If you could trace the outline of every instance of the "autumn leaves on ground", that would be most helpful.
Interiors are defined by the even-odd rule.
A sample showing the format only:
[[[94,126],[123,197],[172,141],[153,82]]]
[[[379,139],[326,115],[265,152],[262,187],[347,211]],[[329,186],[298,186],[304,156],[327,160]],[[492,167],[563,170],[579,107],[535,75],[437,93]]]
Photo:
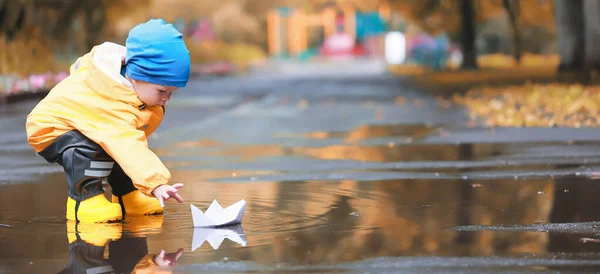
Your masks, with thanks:
[[[466,107],[472,120],[468,125],[475,126],[481,120],[486,127],[596,127],[600,125],[600,85],[564,84],[550,81],[556,78],[557,74],[558,56],[545,56],[526,55],[519,64],[509,57],[500,55],[481,56],[478,60],[479,70],[464,71],[456,70],[437,72],[411,69],[409,66],[391,67],[390,71],[395,74],[402,75],[411,75],[418,83],[434,84],[446,89],[450,92],[449,97],[447,92],[437,100],[439,106],[445,108],[456,106]],[[534,84],[530,83],[509,85],[510,81],[522,82],[527,79],[541,79],[544,84]],[[452,90],[458,86],[469,87],[466,93],[456,93]],[[408,103],[402,97],[397,97],[396,104],[401,105]],[[493,86],[487,84],[494,82]]]
[[[453,102],[467,107],[471,114],[471,119],[484,118],[486,126],[516,126],[539,127],[551,127],[555,126],[566,127],[595,127],[600,125],[600,88],[596,86],[570,85],[562,84],[513,86],[502,88],[476,88],[471,90],[464,96],[454,95]]]
[[[488,87],[484,86],[470,89],[465,95],[455,94],[449,100],[438,97],[439,106],[448,106],[452,104],[466,107],[472,120],[471,125],[475,125],[477,120],[482,120],[485,126],[492,127],[594,127],[600,126],[600,86],[586,86],[579,84],[563,84],[553,83],[551,84],[530,84],[500,87]]]

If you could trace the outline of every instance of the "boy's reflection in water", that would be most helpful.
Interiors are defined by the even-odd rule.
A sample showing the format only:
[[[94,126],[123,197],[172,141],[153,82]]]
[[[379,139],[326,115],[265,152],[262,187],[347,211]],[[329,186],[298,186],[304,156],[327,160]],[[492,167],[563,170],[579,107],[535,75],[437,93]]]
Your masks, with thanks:
[[[157,254],[148,254],[147,235],[144,231],[154,233],[161,228],[163,215],[139,216],[133,219],[126,220],[125,224],[120,223],[104,224],[75,224],[71,222],[67,223],[67,235],[69,240],[70,256],[67,266],[61,273],[134,273],[140,270],[159,267],[174,266],[183,252],[182,248],[172,253],[167,253],[163,250]],[[104,257],[105,249],[108,242],[108,258]],[[126,234],[121,233],[124,226],[126,230]]]

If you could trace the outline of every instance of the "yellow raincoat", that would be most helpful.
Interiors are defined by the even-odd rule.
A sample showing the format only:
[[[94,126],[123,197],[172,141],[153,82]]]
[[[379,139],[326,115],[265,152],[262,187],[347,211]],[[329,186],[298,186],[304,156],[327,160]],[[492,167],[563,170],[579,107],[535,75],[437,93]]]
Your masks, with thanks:
[[[171,175],[159,158],[148,148],[147,137],[159,126],[165,112],[162,106],[145,106],[137,96],[130,83],[120,73],[121,65],[127,48],[108,42],[93,48],[91,52],[79,58],[70,68],[70,76],[56,85],[50,92],[32,111],[27,118],[26,129],[29,144],[38,152],[42,151],[58,137],[71,130],[77,130],[99,145],[118,163],[140,191],[146,195],[152,196],[152,191],[160,185],[169,183]]]

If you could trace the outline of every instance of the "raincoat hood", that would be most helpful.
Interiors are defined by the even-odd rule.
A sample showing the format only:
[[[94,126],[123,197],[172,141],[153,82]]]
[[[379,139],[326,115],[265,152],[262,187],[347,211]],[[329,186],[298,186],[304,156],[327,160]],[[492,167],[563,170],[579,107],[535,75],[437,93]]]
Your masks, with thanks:
[[[132,83],[127,80],[121,73],[121,69],[123,65],[127,51],[125,47],[111,42],[106,42],[93,48],[91,52],[91,58],[84,58],[75,63],[71,69],[71,73],[88,70],[86,80],[86,82],[92,86],[96,92],[115,100],[124,102],[136,106],[140,106],[144,104],[138,97],[133,88]]]

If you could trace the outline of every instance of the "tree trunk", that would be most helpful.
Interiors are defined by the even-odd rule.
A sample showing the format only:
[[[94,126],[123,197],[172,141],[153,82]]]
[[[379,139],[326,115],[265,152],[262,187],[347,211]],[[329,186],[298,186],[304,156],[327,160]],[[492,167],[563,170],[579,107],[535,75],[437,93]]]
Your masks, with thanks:
[[[23,4],[17,1],[11,2],[0,1],[0,33],[2,33],[8,41],[14,39],[16,35],[23,27],[25,20],[26,10]]]
[[[476,56],[475,41],[475,12],[472,0],[461,0],[462,27],[462,42],[464,59],[463,60],[462,68],[465,69],[477,68]]]
[[[106,22],[105,12],[105,7],[101,1],[97,0],[86,0],[87,6],[84,6],[85,30],[85,44],[86,50],[90,50],[96,45],[100,42],[100,38]]]
[[[584,32],[585,55],[584,62],[584,68],[590,70],[595,70],[600,68],[600,15],[600,3],[596,0],[584,0],[583,4]]]
[[[583,4],[582,0],[554,0],[555,19],[558,41],[558,49],[560,57],[560,62],[559,71],[572,70],[578,70],[583,69],[585,58],[584,31],[584,23]]]
[[[510,22],[513,35],[514,47],[515,47],[514,56],[515,60],[519,63],[522,53],[519,29],[517,25],[517,21],[520,13],[520,5],[519,1],[511,0],[503,0],[503,5],[509,17]]]

